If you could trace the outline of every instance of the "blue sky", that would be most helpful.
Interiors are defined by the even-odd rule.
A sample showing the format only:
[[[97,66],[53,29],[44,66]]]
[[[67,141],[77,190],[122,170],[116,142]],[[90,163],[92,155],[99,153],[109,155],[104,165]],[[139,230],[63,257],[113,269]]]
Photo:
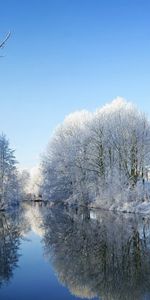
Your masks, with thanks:
[[[6,46],[0,53],[5,57],[0,59],[0,128],[8,137],[12,146],[16,149],[16,155],[22,167],[31,167],[38,163],[38,156],[45,148],[54,128],[61,122],[68,113],[82,109],[94,110],[118,96],[121,96],[135,103],[150,115],[150,0],[42,0],[28,0],[24,1],[14,0],[1,0],[0,21],[0,34],[1,40],[10,29],[12,33]]]

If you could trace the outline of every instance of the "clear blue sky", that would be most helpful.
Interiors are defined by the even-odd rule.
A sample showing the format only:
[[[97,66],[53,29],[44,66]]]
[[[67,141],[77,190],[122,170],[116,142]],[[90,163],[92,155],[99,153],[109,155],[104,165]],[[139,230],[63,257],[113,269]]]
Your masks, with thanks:
[[[82,109],[92,110],[110,101],[118,95],[132,101],[149,114],[150,112],[150,0],[39,0],[28,0],[24,1],[16,0],[0,0],[0,35],[2,39],[10,28],[12,33],[11,37],[4,49],[0,51],[5,57],[0,59],[0,130],[6,133],[10,140],[11,145],[16,149],[17,158],[23,167],[31,167],[37,163],[37,157],[44,149],[56,125],[61,122],[68,113]]]

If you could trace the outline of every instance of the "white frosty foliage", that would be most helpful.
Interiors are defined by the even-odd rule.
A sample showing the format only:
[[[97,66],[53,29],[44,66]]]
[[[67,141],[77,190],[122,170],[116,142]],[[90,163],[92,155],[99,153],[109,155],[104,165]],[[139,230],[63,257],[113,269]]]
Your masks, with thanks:
[[[1,134],[0,137],[0,210],[8,208],[8,206],[16,205],[19,201],[22,194],[22,187],[20,184],[20,178],[16,165],[18,164],[17,163],[14,152],[16,152],[10,148],[9,143],[9,142],[4,134]]]
[[[144,114],[140,112],[133,104],[128,102],[122,98],[118,97],[109,104],[108,104],[92,113],[86,111],[76,112],[66,117],[63,123],[58,126],[53,137],[48,146],[47,151],[43,158],[41,166],[41,173],[42,177],[41,188],[42,192],[47,199],[56,200],[60,200],[75,201],[80,204],[85,204],[96,200],[95,205],[114,209],[119,208],[126,209],[125,203],[142,203],[139,201],[149,201],[149,188],[147,183],[149,179],[150,153],[150,125]]]

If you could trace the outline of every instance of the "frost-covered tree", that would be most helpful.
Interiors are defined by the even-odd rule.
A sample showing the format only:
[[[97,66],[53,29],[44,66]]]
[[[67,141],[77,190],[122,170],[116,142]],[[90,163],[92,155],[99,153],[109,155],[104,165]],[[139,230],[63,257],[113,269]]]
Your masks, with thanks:
[[[18,175],[18,180],[19,190],[19,194],[20,200],[24,199],[25,198],[26,200],[27,196],[27,195],[29,192],[30,191],[28,187],[29,187],[31,177],[30,179],[30,174],[26,169],[24,170],[19,170]]]
[[[117,181],[121,179],[121,182],[135,184],[138,180],[140,178],[145,176],[150,157],[150,126],[144,114],[139,112],[133,105],[122,100],[119,99],[106,106],[98,111],[93,118],[92,131],[92,152],[96,154],[91,158],[100,177],[105,174],[108,180],[110,176],[112,181],[112,173],[115,174],[114,179],[117,175]]]
[[[14,154],[14,150],[12,150],[9,146],[9,142],[6,137],[5,135],[1,134],[0,137],[0,207],[1,209],[8,205],[8,204],[13,203],[18,201],[19,186],[18,183],[18,175],[16,166],[17,162]]]
[[[83,185],[83,182],[86,178],[85,170],[86,158],[87,136],[85,136],[85,128],[86,124],[89,119],[89,113],[85,111],[77,112],[67,117],[62,125],[59,126],[56,130],[52,141],[48,146],[47,151],[43,159],[42,164],[42,175],[43,179],[42,186],[43,193],[46,198],[51,198],[59,200],[63,198],[67,199],[75,191],[77,192],[78,187]]]
[[[68,116],[55,132],[53,137],[49,144],[41,164],[41,173],[42,177],[41,188],[47,199],[60,200],[68,199],[76,196],[76,200],[79,194],[83,196],[78,198],[89,199],[102,195],[106,192],[113,198],[119,193],[123,191],[132,190],[142,185],[145,193],[145,182],[148,178],[148,174],[150,165],[150,124],[145,115],[138,110],[134,105],[121,98],[118,98],[111,103],[106,105],[92,114],[86,111],[77,112]]]

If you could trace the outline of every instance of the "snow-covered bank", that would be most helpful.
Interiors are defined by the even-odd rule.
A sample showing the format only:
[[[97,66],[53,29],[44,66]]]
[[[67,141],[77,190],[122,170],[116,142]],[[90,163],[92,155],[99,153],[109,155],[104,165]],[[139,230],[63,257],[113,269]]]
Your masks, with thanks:
[[[140,203],[139,204],[126,202],[122,204],[118,205],[116,204],[118,203],[107,206],[108,205],[97,204],[96,202],[94,203],[93,203],[88,207],[92,208],[101,209],[109,211],[128,213],[143,214],[149,214],[150,216],[150,202],[146,202]]]
[[[99,208],[112,211],[126,212],[129,213],[135,213],[150,214],[150,182],[146,182],[143,186],[143,182],[138,182],[136,186],[132,187],[133,188],[129,187],[117,193],[117,189],[114,188],[116,187],[111,187],[107,190],[105,190],[101,191],[94,201],[90,203],[90,207]]]
[[[144,200],[143,201],[134,199],[131,201],[130,199],[130,201],[124,198],[124,200],[119,194],[118,198],[113,199],[109,198],[97,198],[96,201],[92,202],[89,206],[91,208],[101,209],[111,211],[122,212],[127,213],[150,214],[150,199]]]

